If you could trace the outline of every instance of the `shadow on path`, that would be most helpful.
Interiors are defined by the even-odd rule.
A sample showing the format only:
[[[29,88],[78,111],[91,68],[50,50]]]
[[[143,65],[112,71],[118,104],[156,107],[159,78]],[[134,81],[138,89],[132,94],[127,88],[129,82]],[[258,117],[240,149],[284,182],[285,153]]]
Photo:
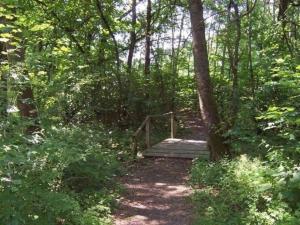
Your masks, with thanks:
[[[190,225],[192,218],[192,205],[188,197],[192,192],[191,188],[187,186],[188,170],[191,165],[191,160],[181,159],[159,158],[149,158],[147,159],[143,159],[132,167],[130,174],[125,176],[120,180],[126,189],[126,193],[121,200],[119,208],[115,214],[115,225]]]

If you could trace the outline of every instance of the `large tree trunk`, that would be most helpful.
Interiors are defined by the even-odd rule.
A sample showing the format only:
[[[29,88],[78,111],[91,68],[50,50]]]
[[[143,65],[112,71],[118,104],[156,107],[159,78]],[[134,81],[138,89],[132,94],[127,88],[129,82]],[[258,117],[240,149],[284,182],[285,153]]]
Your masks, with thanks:
[[[220,122],[216,103],[213,94],[213,88],[211,82],[209,71],[209,66],[207,48],[205,36],[205,25],[203,15],[203,6],[201,0],[189,0],[189,7],[190,11],[191,19],[193,42],[194,66],[196,80],[199,96],[200,109],[207,131],[211,153],[212,160],[218,160],[227,154],[229,154],[229,150],[224,141],[222,136],[218,132],[219,124]]]

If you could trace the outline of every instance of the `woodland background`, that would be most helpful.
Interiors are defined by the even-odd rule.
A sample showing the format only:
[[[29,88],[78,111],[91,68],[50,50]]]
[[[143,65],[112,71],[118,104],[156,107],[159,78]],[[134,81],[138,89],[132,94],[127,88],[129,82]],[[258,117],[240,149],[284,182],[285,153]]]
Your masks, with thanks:
[[[115,208],[121,187],[114,181],[133,160],[130,144],[130,136],[146,115],[168,112],[199,112],[197,86],[194,77],[194,65],[190,11],[192,1],[176,0],[67,0],[2,0],[0,4],[0,74],[0,218],[1,224],[69,224],[96,225],[111,223],[111,210]],[[215,1],[205,0],[203,4],[210,75],[220,121],[216,130],[230,150],[230,157],[224,157],[216,162],[195,161],[191,173],[191,183],[196,189],[193,199],[199,219],[195,224],[300,224],[300,116],[299,1],[245,0]],[[165,135],[165,124],[156,126],[158,137]],[[199,185],[205,186],[198,190]]]

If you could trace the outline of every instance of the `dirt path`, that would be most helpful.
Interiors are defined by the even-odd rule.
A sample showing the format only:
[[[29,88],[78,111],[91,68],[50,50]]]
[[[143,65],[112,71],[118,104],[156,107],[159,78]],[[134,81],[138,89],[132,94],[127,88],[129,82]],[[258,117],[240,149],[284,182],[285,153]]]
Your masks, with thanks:
[[[183,159],[161,158],[146,158],[141,160],[131,168],[129,174],[121,178],[121,183],[126,187],[126,193],[121,200],[119,208],[115,213],[114,217],[115,221],[115,225],[191,225],[192,221],[193,208],[189,197],[193,190],[187,185],[188,175],[188,171],[191,165],[191,160]],[[187,114],[185,119],[182,119],[181,124],[185,129],[178,136],[182,138],[198,140],[206,140],[203,125],[197,115]]]
[[[188,197],[191,193],[191,188],[186,184],[188,176],[188,170],[191,164],[191,160],[163,158],[155,158],[151,159],[144,159],[135,165],[130,174],[122,178],[122,183],[128,191],[121,201],[119,209],[115,212],[115,225],[190,225],[192,218],[192,206]]]

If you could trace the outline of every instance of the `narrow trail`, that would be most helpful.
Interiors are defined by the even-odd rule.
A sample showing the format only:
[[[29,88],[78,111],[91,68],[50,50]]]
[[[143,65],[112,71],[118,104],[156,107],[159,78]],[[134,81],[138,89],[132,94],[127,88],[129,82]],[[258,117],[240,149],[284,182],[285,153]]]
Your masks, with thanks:
[[[192,191],[191,187],[187,184],[189,172],[193,160],[184,159],[164,158],[143,158],[132,167],[127,175],[121,178],[121,182],[124,186],[126,190],[120,202],[119,209],[115,212],[114,219],[115,225],[191,225],[193,220],[193,207],[190,198]],[[205,135],[200,120],[188,115],[187,120],[182,123],[188,132],[183,132],[184,137],[188,139],[205,139]]]
[[[127,193],[121,201],[120,207],[115,214],[115,225],[187,225],[191,224],[192,214],[192,206],[187,198],[192,192],[191,188],[186,184],[188,176],[188,170],[191,164],[191,160],[162,158],[155,158],[153,159],[144,159],[135,165],[132,171],[132,173],[123,178],[122,182],[127,189]]]

